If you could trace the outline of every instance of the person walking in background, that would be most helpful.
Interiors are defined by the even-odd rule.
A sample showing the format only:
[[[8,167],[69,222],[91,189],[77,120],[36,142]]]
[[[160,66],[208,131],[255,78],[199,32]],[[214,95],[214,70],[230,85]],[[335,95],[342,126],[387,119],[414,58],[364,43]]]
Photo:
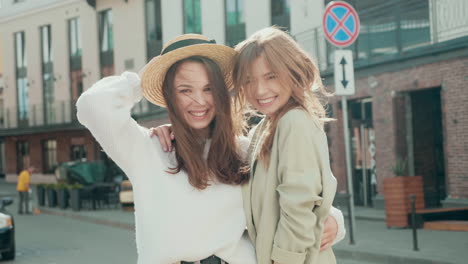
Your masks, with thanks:
[[[20,214],[27,213],[25,214],[29,214],[31,213],[29,209],[29,201],[30,181],[31,175],[34,171],[34,167],[29,167],[21,171],[18,177],[17,186],[17,190],[19,194],[18,213]]]

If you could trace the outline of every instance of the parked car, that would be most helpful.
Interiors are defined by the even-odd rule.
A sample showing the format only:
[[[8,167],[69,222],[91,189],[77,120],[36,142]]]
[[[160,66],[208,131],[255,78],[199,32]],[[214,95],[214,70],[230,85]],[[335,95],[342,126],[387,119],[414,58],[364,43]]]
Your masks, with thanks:
[[[121,182],[120,187],[119,199],[122,207],[125,210],[133,210],[134,206],[133,189],[131,184],[129,180],[125,180]]]
[[[13,203],[13,198],[2,198],[0,201],[0,253],[2,257],[2,260],[13,260],[15,257],[15,234],[14,221],[13,216],[6,211],[5,207]]]

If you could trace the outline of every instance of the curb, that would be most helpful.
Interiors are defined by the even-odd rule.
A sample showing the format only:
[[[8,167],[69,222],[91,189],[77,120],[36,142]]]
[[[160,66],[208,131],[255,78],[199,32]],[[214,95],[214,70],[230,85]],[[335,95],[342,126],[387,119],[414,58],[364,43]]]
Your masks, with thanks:
[[[402,264],[409,264],[407,263],[416,264],[456,264],[452,262],[447,262],[438,260],[434,260],[419,258],[400,256],[390,255],[380,254],[382,253],[365,252],[353,250],[343,249],[338,249],[334,248],[333,250],[337,258],[342,259],[349,259],[374,263]]]
[[[93,217],[86,216],[70,213],[51,210],[46,209],[41,207],[40,209],[41,213],[49,214],[50,215],[61,216],[86,222],[91,223],[108,226],[122,229],[127,230],[134,231],[135,229],[135,225],[133,224],[124,223],[116,221],[106,220]]]

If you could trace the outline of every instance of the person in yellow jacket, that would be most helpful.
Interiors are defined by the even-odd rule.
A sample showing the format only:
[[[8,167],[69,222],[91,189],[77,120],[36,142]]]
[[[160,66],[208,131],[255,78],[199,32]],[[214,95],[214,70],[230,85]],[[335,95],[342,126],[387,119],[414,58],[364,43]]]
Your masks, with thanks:
[[[30,179],[32,174],[34,170],[34,167],[29,167],[29,168],[22,171],[20,173],[18,177],[17,186],[17,190],[19,194],[19,198],[18,211],[19,214],[24,214],[22,213],[30,214],[28,207],[29,201]]]

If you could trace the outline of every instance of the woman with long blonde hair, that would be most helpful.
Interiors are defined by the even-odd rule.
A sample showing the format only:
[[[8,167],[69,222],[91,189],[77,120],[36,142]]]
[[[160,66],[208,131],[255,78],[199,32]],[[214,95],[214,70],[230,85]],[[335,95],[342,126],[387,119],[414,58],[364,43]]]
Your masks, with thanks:
[[[243,188],[244,208],[246,212],[249,235],[256,249],[257,263],[262,264],[288,264],[337,263],[331,247],[320,252],[320,245],[323,228],[334,198],[337,184],[330,167],[327,140],[323,127],[327,120],[325,108],[321,101],[327,95],[323,87],[317,66],[306,52],[286,33],[276,28],[270,27],[257,32],[236,46],[238,53],[234,65],[233,74],[237,104],[252,108],[266,116],[253,131],[250,151],[251,180]]]

